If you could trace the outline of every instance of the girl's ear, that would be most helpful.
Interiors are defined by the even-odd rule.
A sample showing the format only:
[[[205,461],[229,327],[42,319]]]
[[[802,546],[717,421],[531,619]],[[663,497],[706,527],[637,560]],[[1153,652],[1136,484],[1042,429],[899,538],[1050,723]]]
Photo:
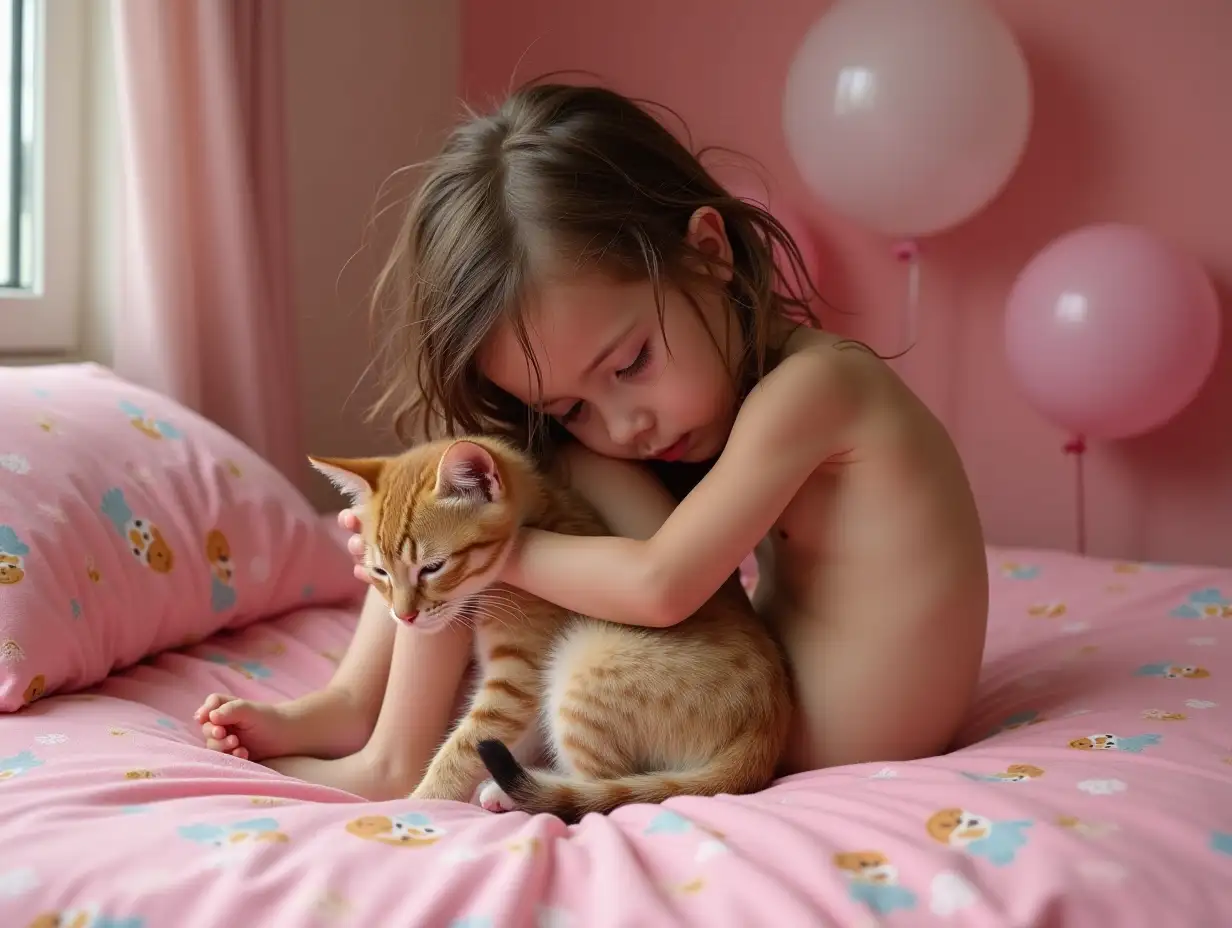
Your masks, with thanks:
[[[725,282],[730,282],[732,278],[732,250],[725,229],[722,217],[714,208],[708,206],[697,209],[691,216],[685,242],[708,259],[707,271]]]
[[[343,493],[351,499],[352,505],[362,507],[370,500],[377,487],[387,459],[382,457],[353,459],[337,458],[321,458],[309,456],[309,460],[313,467],[327,477]]]
[[[489,451],[477,443],[466,440],[457,440],[446,449],[438,466],[435,494],[438,498],[493,502],[503,499],[504,488],[495,459]]]

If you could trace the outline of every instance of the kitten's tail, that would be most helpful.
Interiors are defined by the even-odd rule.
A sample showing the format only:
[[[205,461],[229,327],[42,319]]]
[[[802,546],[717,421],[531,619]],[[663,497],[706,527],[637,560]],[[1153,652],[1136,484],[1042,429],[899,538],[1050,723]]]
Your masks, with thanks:
[[[631,775],[605,780],[577,779],[543,770],[527,770],[500,740],[488,740],[478,743],[478,753],[493,779],[521,812],[553,814],[572,825],[588,813],[606,813],[620,806],[633,803],[656,804],[678,795],[716,795],[722,793],[748,793],[764,787],[773,776],[774,758],[769,758],[767,764],[751,756],[747,745],[734,745],[703,767],[690,771],[666,771]]]

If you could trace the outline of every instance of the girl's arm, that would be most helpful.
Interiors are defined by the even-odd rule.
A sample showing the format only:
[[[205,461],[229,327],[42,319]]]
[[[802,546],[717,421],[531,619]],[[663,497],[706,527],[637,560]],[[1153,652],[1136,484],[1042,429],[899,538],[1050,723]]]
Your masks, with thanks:
[[[649,469],[638,462],[606,458],[576,443],[567,447],[563,455],[564,476],[571,489],[593,506],[609,529],[616,536],[644,541],[653,537],[670,517],[676,505],[675,499]]]
[[[662,627],[677,623],[693,613],[733,575],[742,560],[768,532],[806,480],[822,462],[848,450],[850,427],[860,404],[862,374],[843,360],[843,353],[827,348],[806,349],[784,360],[746,399],[723,452],[710,472],[648,538],[570,536],[527,529],[505,570],[504,580],[539,597],[575,612],[625,624]]]

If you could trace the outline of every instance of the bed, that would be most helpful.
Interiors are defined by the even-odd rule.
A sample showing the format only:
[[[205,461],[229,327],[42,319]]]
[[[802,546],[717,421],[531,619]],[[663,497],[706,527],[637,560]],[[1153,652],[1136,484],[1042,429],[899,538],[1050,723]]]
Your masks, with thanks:
[[[661,806],[632,806],[567,827],[551,816],[492,815],[473,805],[402,800],[378,803],[283,777],[259,765],[206,750],[190,716],[205,693],[222,689],[255,699],[286,699],[326,683],[349,639],[359,603],[321,604],[299,580],[286,585],[305,601],[233,622],[201,641],[160,649],[88,686],[66,684],[0,719],[0,925],[88,928],[210,928],[233,925],[596,928],[669,925],[894,926],[1222,925],[1232,922],[1232,570],[1113,562],[1055,552],[990,549],[993,613],[978,703],[952,754],[914,762],[854,766],[788,777],[755,796],[675,799]],[[38,546],[30,543],[20,568],[36,573]],[[227,576],[244,603],[242,573]]]
[[[548,816],[491,815],[469,805],[404,801],[378,803],[284,778],[257,765],[205,750],[190,716],[204,694],[219,688],[257,699],[291,698],[327,681],[353,627],[355,609],[305,609],[154,658],[82,693],[48,697],[0,723],[0,905],[11,913],[4,925],[28,925],[47,912],[91,926],[356,925],[513,926],[913,924],[1030,925],[1087,924],[1226,924],[1232,915],[1232,737],[1228,721],[1232,602],[1232,572],[1107,562],[1043,552],[992,551],[993,620],[979,705],[954,754],[928,761],[851,767],[789,777],[754,797],[682,798],[663,807],[635,806],[567,828]]]

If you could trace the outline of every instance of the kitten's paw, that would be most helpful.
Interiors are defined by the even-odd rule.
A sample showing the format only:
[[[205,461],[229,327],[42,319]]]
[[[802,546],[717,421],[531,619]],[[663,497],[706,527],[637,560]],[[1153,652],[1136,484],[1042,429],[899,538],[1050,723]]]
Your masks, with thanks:
[[[514,803],[494,780],[486,780],[481,787],[479,797],[480,805],[486,810],[492,812],[502,812],[513,811],[515,807]]]
[[[432,784],[426,784],[422,783],[409,794],[408,798],[413,800],[434,801],[440,801],[453,799],[454,797],[443,790]]]

